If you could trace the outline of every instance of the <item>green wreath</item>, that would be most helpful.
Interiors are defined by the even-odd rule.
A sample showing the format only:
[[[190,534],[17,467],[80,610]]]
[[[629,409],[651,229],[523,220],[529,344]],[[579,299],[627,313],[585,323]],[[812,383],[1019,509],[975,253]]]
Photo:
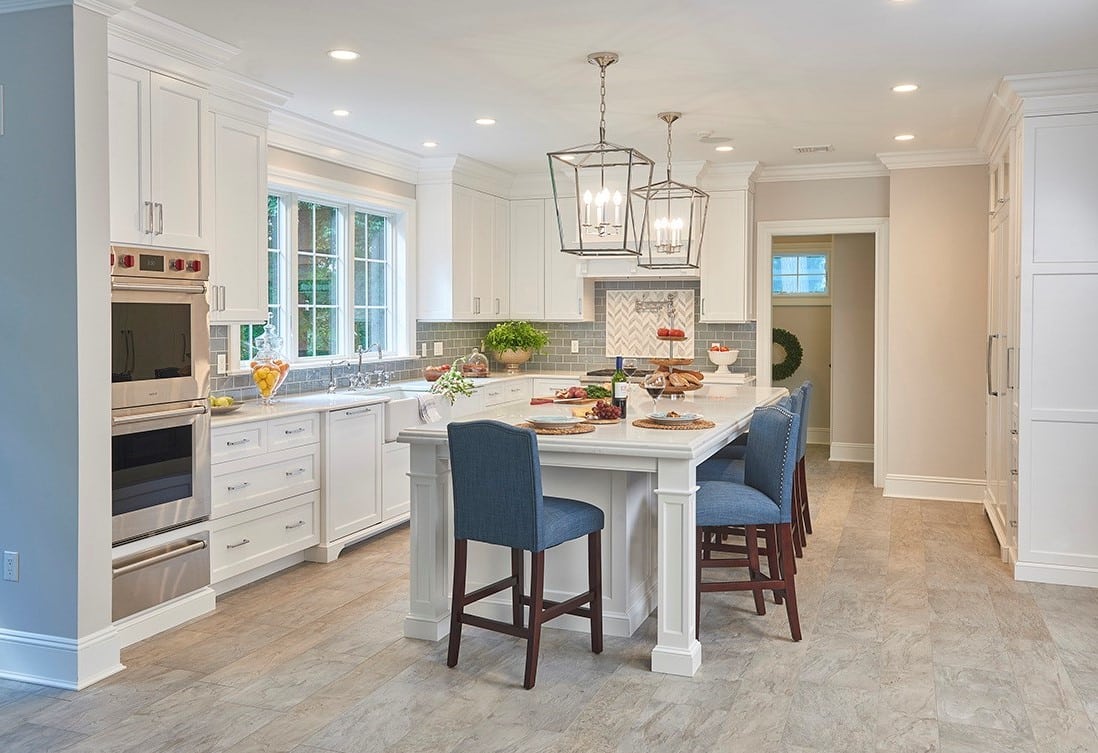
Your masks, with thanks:
[[[797,337],[787,330],[780,328],[774,328],[772,336],[775,344],[782,346],[786,353],[785,359],[778,363],[774,363],[772,367],[772,383],[776,383],[791,377],[801,365],[803,354],[803,350]]]

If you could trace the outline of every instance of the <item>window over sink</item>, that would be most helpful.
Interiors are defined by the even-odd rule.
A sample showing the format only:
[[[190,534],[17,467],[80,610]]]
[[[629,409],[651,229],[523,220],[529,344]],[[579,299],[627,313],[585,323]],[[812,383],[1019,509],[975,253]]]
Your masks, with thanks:
[[[405,321],[404,268],[407,211],[399,206],[372,206],[362,201],[338,200],[334,197],[289,190],[271,190],[268,199],[268,316],[284,340],[283,351],[292,361],[304,362],[353,357],[357,349],[381,346],[384,355],[396,357],[408,354],[408,325]],[[263,324],[240,326],[237,352],[240,364],[247,364],[255,350],[255,339],[262,333]]]

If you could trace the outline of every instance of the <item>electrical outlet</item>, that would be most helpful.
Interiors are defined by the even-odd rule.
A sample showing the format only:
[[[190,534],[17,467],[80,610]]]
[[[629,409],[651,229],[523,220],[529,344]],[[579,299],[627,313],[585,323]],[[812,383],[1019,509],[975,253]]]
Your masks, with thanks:
[[[444,351],[443,348],[443,342],[434,342],[433,347],[433,352],[434,356],[442,356]]]
[[[3,554],[3,579],[7,581],[19,581],[19,556],[18,552],[5,551]]]
[[[226,354],[222,353],[218,353],[216,360],[216,374],[224,374],[227,369],[227,365]]]
[[[579,340],[571,340],[571,353],[575,354],[579,352]]]
[[[427,357],[428,353],[428,346],[426,342],[422,342],[421,345],[421,357]]]

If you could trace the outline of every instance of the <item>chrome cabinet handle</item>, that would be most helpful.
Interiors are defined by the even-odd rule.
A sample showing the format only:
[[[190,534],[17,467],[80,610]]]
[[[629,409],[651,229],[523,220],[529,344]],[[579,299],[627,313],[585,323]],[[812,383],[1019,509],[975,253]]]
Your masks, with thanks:
[[[284,435],[293,435],[303,433],[307,429],[304,427],[300,427],[290,430],[284,430]]]
[[[700,303],[700,313],[704,315],[706,313],[705,310],[705,299],[706,298],[702,297]]]
[[[577,297],[577,314],[582,316],[583,311],[582,308],[582,297]]]
[[[989,334],[987,338],[986,361],[987,394],[990,396],[1000,396],[1000,393],[992,389],[992,358],[993,340],[1000,337],[996,334]]]
[[[345,411],[345,415],[348,416],[360,415],[370,413],[373,411],[369,408],[364,408],[362,409]]]
[[[481,299],[478,295],[478,297],[474,297],[474,314],[481,314]]]
[[[241,547],[251,543],[250,540],[246,538],[235,544],[230,544],[226,545],[226,549],[233,549]]]
[[[164,225],[163,216],[163,203],[156,203],[158,221],[157,222],[157,230],[156,235],[163,235],[163,229]]]
[[[296,476],[300,475],[305,472],[306,468],[297,468],[296,470],[290,471],[285,472],[285,476],[290,477]]]
[[[227,487],[227,491],[236,491],[244,489],[250,486],[250,482],[244,482],[237,485],[231,485]]]
[[[225,311],[227,308],[227,288],[224,286],[220,286],[221,294],[221,311]]]
[[[192,406],[194,407],[164,411],[157,411],[146,413],[117,417],[112,417],[112,425],[123,425],[170,418],[186,417],[192,415],[204,415],[207,411],[206,406]]]
[[[498,315],[500,314],[501,306],[501,302],[499,297],[495,298],[495,314]]]
[[[250,442],[249,438],[246,437],[239,440],[233,441],[226,441],[226,446],[238,446],[246,444]]]
[[[1012,353],[1014,350],[1014,346],[1008,346],[1006,353],[1006,363],[1007,389],[1013,389],[1012,376]]]
[[[286,525],[284,530],[292,530],[301,527],[305,525],[305,520],[300,520],[294,524]]]
[[[207,545],[205,541],[191,541],[181,547],[172,549],[149,558],[126,564],[116,568],[112,568],[112,576],[116,578],[187,554],[194,551],[204,549]]]
[[[150,201],[145,201],[144,203],[146,210],[146,222],[144,231],[146,234],[150,234],[154,232],[154,204]]]

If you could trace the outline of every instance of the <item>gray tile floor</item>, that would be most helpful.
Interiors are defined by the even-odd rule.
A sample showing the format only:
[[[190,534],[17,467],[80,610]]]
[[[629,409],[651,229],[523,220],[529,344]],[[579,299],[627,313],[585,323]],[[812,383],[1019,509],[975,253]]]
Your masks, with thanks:
[[[992,533],[978,505],[883,499],[871,485],[868,466],[830,463],[813,447],[808,468],[816,525],[798,575],[804,642],[790,643],[783,610],[770,605],[765,618],[754,615],[749,594],[706,594],[703,603],[703,668],[693,680],[649,673],[654,619],[630,639],[610,638],[601,657],[589,654],[583,636],[547,629],[536,689],[522,691],[522,644],[513,639],[467,628],[458,669],[444,667],[445,646],[402,639],[408,557],[406,528],[355,548],[330,565],[304,565],[224,597],[214,614],[125,650],[126,671],[78,694],[0,681],[0,750],[4,753],[321,752],[416,751],[838,751],[981,753],[1098,751],[1098,591],[1015,583],[999,561]]]

